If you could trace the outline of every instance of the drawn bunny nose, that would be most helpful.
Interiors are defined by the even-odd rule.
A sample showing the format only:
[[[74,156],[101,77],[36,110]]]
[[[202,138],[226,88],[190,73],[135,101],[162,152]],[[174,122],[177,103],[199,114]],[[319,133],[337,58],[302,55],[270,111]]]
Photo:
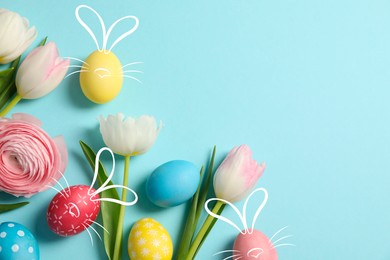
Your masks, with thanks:
[[[74,203],[70,203],[68,204],[69,210],[68,210],[70,215],[73,217],[78,218],[80,215],[80,211],[78,207]]]
[[[261,248],[254,248],[250,250],[249,250],[247,254],[250,257],[256,258],[260,258],[262,253],[264,253],[264,250]]]
[[[107,69],[103,68],[98,68],[93,71],[101,78],[104,78],[110,76],[111,76],[112,73]]]

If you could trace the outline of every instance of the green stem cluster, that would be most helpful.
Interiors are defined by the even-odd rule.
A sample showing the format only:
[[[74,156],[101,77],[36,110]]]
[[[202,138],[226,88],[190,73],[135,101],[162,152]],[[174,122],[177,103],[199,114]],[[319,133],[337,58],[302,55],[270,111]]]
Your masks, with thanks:
[[[125,206],[121,204],[119,214],[118,225],[116,235],[114,251],[113,260],[117,260],[121,259],[121,249],[123,233],[123,226],[125,211]],[[123,177],[123,186],[126,187],[128,186],[128,175],[130,163],[130,156],[125,156],[124,176]],[[124,203],[126,200],[127,194],[127,190],[123,188],[122,193],[121,199]]]
[[[205,175],[203,178],[203,166],[200,173],[200,183],[198,189],[193,197],[192,202],[189,213],[188,212],[187,221],[183,233],[176,259],[179,260],[193,260],[206,238],[209,233],[213,227],[217,220],[217,219],[209,215],[206,219],[196,236],[195,235],[196,228],[206,200],[212,180],[216,147],[214,147],[210,161]],[[220,215],[226,205],[218,200],[212,211],[213,213]]]

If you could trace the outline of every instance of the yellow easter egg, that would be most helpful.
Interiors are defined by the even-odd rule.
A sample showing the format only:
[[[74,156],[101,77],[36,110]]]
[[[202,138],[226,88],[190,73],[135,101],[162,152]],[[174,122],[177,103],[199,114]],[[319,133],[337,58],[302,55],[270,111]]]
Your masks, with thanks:
[[[85,96],[93,102],[100,104],[108,102],[115,98],[120,92],[123,82],[123,75],[122,66],[119,60],[113,52],[101,51],[97,50],[90,54],[85,61],[82,67],[80,75],[80,82],[81,88]]]
[[[135,223],[131,230],[128,241],[128,252],[131,260],[171,260],[173,253],[173,248],[172,241],[169,234],[163,226],[158,222],[151,218],[143,218]]]

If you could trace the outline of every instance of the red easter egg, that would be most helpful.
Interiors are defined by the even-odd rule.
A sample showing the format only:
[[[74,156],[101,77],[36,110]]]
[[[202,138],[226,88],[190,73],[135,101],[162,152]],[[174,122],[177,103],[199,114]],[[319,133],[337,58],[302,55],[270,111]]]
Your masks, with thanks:
[[[49,205],[46,216],[49,227],[55,234],[62,236],[70,236],[78,234],[88,228],[95,220],[99,212],[100,206],[99,195],[93,195],[95,189],[85,185],[76,185],[62,190],[62,191],[55,195]]]

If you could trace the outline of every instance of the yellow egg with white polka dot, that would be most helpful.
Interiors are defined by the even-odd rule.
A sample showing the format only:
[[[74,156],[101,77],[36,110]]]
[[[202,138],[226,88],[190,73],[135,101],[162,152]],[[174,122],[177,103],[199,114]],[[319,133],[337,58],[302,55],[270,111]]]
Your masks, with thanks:
[[[172,260],[173,248],[172,241],[169,234],[166,230],[160,223],[155,220],[151,218],[143,218],[136,222],[132,228],[129,236],[128,243],[128,250],[129,256],[131,260]]]

